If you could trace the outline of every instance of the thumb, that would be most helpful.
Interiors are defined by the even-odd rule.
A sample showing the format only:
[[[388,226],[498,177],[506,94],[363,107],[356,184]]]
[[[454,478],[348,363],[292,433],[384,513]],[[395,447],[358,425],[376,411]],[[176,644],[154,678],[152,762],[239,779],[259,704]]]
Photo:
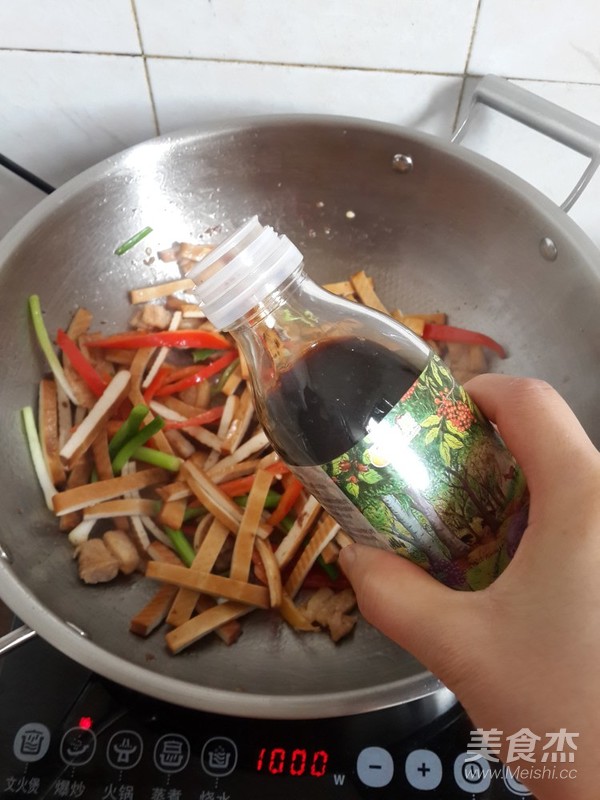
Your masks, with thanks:
[[[409,652],[451,688],[463,670],[459,662],[464,660],[465,648],[460,644],[467,640],[474,614],[470,594],[453,590],[441,584],[420,567],[393,553],[364,545],[352,544],[342,549],[339,556],[340,566],[353,586],[362,615],[383,633]]]

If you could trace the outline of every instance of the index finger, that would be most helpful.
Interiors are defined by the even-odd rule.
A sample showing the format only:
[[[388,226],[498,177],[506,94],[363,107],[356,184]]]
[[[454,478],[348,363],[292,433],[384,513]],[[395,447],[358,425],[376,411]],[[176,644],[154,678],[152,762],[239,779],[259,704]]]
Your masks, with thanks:
[[[532,492],[555,490],[558,480],[576,479],[586,464],[598,463],[600,457],[596,449],[567,403],[550,385],[540,380],[493,374],[485,374],[468,381],[465,388],[480,409],[497,427],[501,436],[523,470]]]

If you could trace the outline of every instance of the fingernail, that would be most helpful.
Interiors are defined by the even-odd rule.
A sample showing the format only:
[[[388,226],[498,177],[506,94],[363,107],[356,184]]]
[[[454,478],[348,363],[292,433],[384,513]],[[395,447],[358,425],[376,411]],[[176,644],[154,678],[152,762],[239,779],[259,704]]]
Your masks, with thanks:
[[[354,564],[356,560],[356,549],[355,545],[349,545],[342,548],[339,554],[339,559],[341,567],[345,571],[350,570]]]

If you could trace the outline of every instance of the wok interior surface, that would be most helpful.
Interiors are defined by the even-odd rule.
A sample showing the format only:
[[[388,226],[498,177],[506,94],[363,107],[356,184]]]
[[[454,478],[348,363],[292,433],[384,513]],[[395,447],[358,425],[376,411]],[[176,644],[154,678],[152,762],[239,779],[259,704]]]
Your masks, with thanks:
[[[253,214],[291,238],[304,252],[309,273],[321,282],[342,280],[361,268],[374,277],[377,291],[390,308],[399,307],[407,313],[446,311],[453,324],[486,332],[507,346],[509,359],[491,364],[494,370],[546,378],[563,393],[596,443],[600,440],[600,422],[596,410],[600,356],[600,276],[595,248],[572,222],[549,201],[501,169],[461,149],[399,128],[331,118],[250,120],[160,139],[138,146],[88,171],[41,204],[0,244],[0,359],[1,381],[0,544],[13,557],[11,566],[0,559],[0,595],[38,632],[69,655],[130,686],[183,705],[247,716],[326,716],[370,710],[428,694],[440,686],[413,658],[361,621],[351,639],[336,646],[324,635],[296,635],[271,614],[259,612],[245,620],[243,636],[231,649],[210,637],[177,657],[167,655],[161,631],[144,641],[128,633],[128,621],[157,588],[150,581],[126,578],[106,586],[82,587],[72,561],[72,550],[43,503],[23,437],[19,413],[22,406],[36,404],[37,383],[46,366],[32,335],[27,313],[27,295],[39,293],[49,331],[65,325],[80,304],[94,312],[96,327],[106,332],[119,329],[129,319],[128,289],[176,277],[176,267],[148,257],[177,240],[195,240],[215,225],[227,232]],[[114,256],[115,247],[148,224],[154,232],[126,256]],[[415,169],[403,175],[392,168],[392,158],[397,152],[411,155]],[[544,261],[538,243],[551,236],[559,252],[555,262]],[[87,643],[66,627],[65,619],[86,631]]]

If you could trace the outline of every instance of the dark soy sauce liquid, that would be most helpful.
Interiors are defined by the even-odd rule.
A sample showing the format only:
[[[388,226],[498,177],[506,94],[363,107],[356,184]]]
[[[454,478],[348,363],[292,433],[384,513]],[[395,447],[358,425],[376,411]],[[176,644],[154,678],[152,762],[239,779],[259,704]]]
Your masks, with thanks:
[[[266,425],[267,431],[280,454],[290,464],[300,466],[320,465],[333,460],[366,436],[368,422],[381,420],[399,400],[415,381],[420,373],[398,354],[376,343],[364,339],[347,337],[326,340],[312,347],[290,368],[281,374],[275,388],[266,397],[267,410],[275,425]]]

